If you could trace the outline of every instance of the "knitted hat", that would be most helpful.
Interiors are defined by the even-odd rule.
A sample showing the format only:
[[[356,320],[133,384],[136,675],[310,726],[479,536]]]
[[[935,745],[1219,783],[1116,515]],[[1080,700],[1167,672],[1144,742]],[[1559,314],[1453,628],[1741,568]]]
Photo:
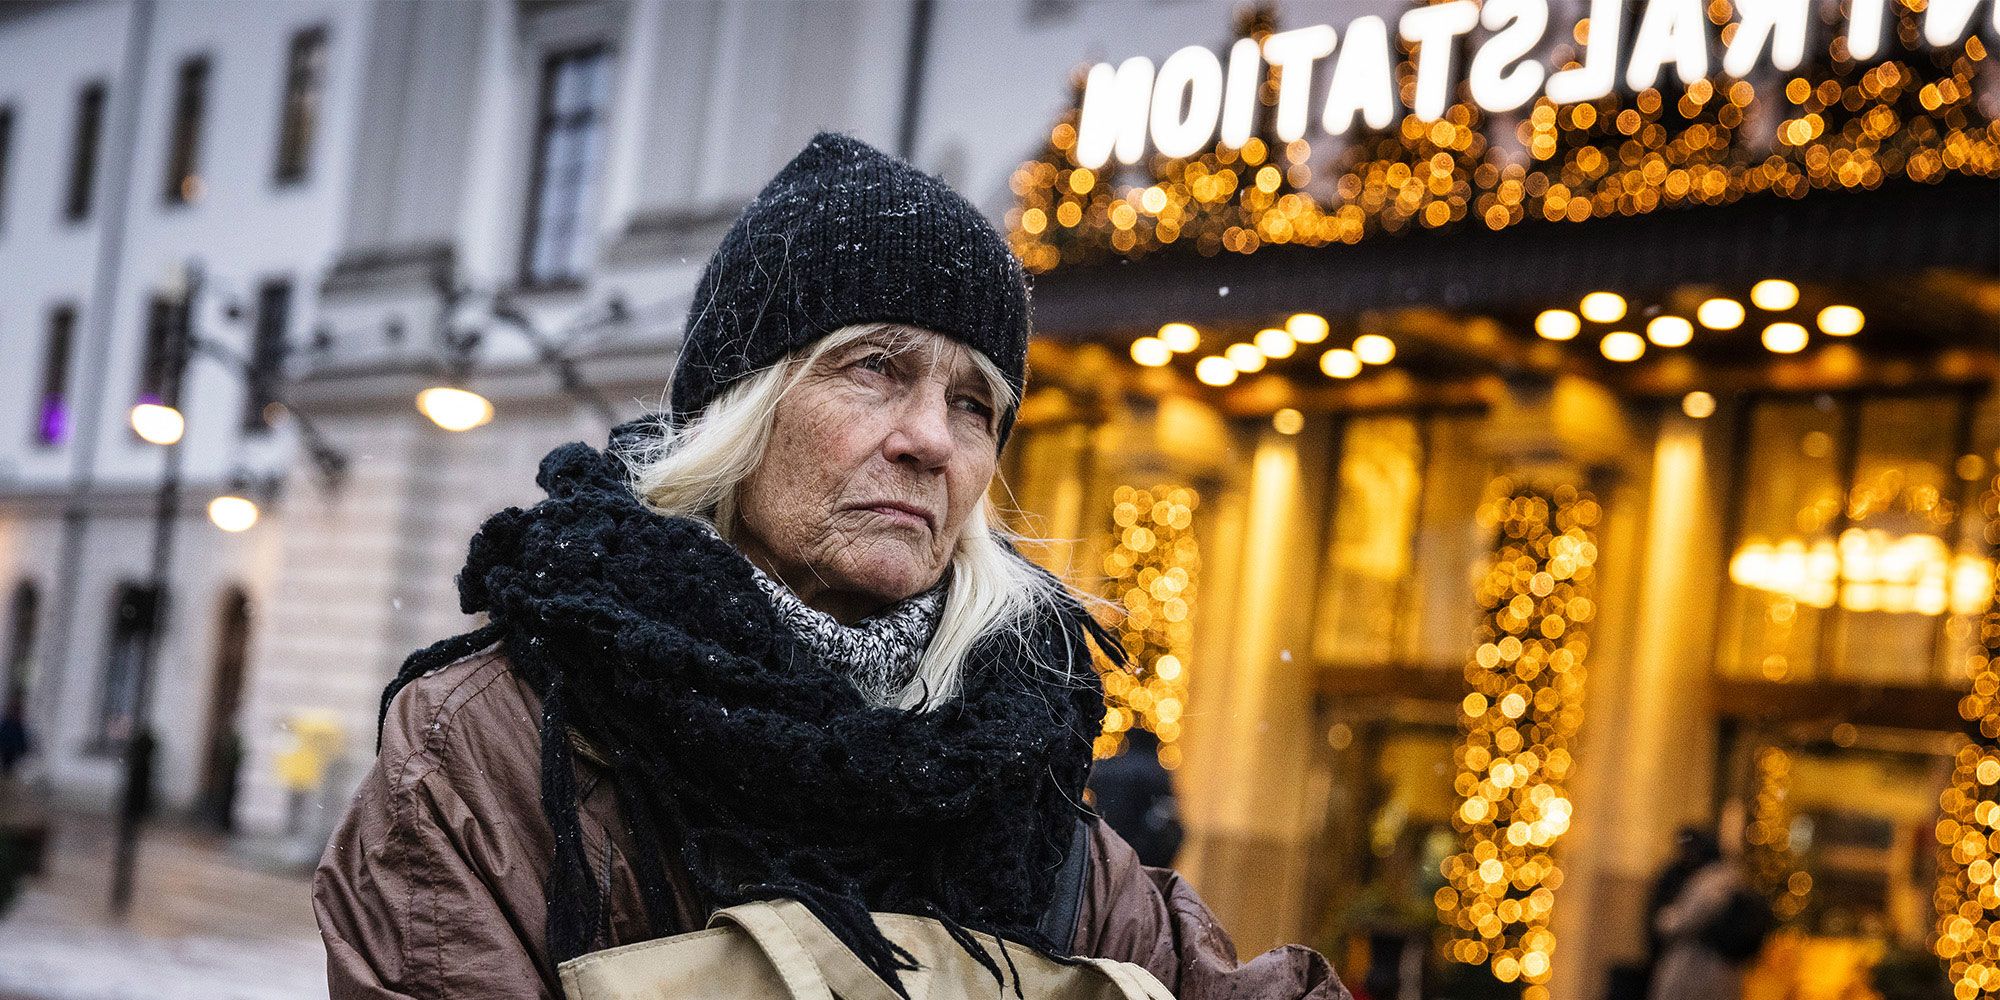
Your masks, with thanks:
[[[733,383],[840,328],[858,322],[891,321],[920,327],[951,337],[985,354],[1002,372],[1018,398],[1023,385],[1030,312],[1028,278],[1004,239],[973,205],[938,178],[846,134],[821,131],[742,211],[705,267],[696,289],[671,390],[672,421],[682,426]],[[999,442],[1003,445],[1016,417],[1012,406],[999,416]]]

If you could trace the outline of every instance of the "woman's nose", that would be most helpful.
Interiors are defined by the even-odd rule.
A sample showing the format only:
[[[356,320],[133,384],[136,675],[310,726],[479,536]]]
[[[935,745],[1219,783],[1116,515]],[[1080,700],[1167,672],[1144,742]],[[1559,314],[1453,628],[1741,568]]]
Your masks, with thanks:
[[[896,417],[891,432],[885,442],[887,457],[893,462],[910,465],[924,471],[940,470],[947,463],[954,445],[950,424],[949,404],[943,393],[917,392],[901,406],[896,408]]]

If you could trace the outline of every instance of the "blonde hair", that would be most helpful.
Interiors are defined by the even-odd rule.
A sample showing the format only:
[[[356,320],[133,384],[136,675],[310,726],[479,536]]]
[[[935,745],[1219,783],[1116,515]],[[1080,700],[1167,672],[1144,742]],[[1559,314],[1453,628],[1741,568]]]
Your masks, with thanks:
[[[661,420],[659,436],[648,436],[645,444],[619,455],[629,467],[631,487],[643,503],[660,514],[702,519],[728,540],[735,521],[736,489],[764,459],[778,405],[824,355],[864,338],[889,333],[897,339],[897,349],[907,348],[920,331],[897,323],[874,322],[845,326],[819,339],[805,351],[742,378],[685,425],[677,428]],[[1034,612],[1071,597],[1062,583],[1009,549],[1009,543],[1023,540],[1005,527],[989,495],[975,505],[954,548],[942,616],[910,682],[892,704],[900,709],[930,710],[960,693],[964,663],[977,640],[997,632],[1023,639]],[[1018,401],[1012,387],[988,358],[974,350],[969,353],[989,387],[996,413],[1010,409]],[[1068,673],[1069,657],[1060,664],[1042,664]],[[932,347],[944,346],[932,335]]]

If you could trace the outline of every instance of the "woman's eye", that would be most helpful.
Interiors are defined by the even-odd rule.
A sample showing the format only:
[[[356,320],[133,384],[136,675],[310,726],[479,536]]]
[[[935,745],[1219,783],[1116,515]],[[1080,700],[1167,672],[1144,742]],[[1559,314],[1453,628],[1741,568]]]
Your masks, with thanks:
[[[958,405],[970,412],[985,417],[990,417],[993,412],[991,407],[983,401],[975,397],[961,396],[958,400]]]
[[[876,352],[864,356],[855,362],[855,366],[866,370],[880,373],[888,370],[891,362],[889,357],[886,353]]]

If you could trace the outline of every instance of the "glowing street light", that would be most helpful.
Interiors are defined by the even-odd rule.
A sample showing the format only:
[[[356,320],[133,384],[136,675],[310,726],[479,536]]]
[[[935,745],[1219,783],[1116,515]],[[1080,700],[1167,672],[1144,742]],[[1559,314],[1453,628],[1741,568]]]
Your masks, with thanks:
[[[417,408],[443,430],[461,432],[484,425],[493,419],[494,409],[490,401],[480,394],[459,388],[447,386],[434,386],[420,391],[416,400]]]
[[[168,446],[176,444],[183,436],[185,429],[185,420],[182,414],[174,407],[153,403],[140,403],[130,409],[129,418],[132,429],[144,440],[155,445]]]
[[[234,533],[246,531],[257,523],[261,512],[256,503],[242,496],[222,495],[212,499],[207,507],[209,519],[223,531]]]

